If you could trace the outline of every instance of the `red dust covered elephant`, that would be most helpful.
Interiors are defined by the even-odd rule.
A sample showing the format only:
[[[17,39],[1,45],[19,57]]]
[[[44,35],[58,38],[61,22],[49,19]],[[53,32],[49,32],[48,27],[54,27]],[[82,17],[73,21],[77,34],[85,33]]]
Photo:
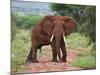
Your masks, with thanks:
[[[52,62],[58,62],[57,55],[59,59],[59,62],[66,62],[67,60],[66,61],[67,53],[65,45],[64,38],[64,37],[68,35],[73,31],[74,31],[74,30],[76,26],[76,22],[71,18],[67,16],[45,16],[40,23],[33,27],[32,31],[31,40],[32,43],[30,51],[27,57],[26,63],[27,62],[31,62],[35,63],[33,62],[38,62],[37,57],[37,49],[41,48],[41,46],[47,45],[51,45],[53,55],[52,53]],[[62,52],[62,57],[61,54],[61,50]]]

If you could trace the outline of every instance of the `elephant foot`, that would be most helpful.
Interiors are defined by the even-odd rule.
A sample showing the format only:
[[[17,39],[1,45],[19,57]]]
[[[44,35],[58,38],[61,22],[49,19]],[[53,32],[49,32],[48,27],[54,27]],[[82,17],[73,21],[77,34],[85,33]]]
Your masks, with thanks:
[[[63,63],[68,61],[65,59],[59,59],[59,63]]]
[[[26,60],[26,63],[32,63],[32,61],[30,60]]]
[[[38,63],[40,61],[36,60],[26,60],[26,63]]]
[[[67,62],[66,58],[64,61],[63,59],[63,62]]]
[[[52,59],[51,62],[58,62],[58,60],[56,59]]]
[[[62,59],[62,60],[59,61],[61,62],[67,62],[67,60],[66,59]]]
[[[37,60],[32,60],[32,63],[39,63],[39,61]]]

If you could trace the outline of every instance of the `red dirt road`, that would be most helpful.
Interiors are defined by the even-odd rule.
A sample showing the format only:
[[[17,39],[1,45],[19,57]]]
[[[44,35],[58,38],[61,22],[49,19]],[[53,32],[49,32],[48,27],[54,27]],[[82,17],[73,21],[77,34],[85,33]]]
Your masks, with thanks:
[[[51,61],[47,58],[49,57],[44,56],[46,57],[41,57],[41,60],[39,60],[39,63],[34,63],[26,64],[22,65],[22,69],[25,71],[20,73],[32,73],[45,72],[49,72],[62,71],[74,70],[78,70],[82,69],[78,67],[73,67],[68,65],[73,62],[73,59],[74,61],[77,56],[76,53],[72,51],[68,51],[67,62],[66,63],[62,63],[50,62]]]

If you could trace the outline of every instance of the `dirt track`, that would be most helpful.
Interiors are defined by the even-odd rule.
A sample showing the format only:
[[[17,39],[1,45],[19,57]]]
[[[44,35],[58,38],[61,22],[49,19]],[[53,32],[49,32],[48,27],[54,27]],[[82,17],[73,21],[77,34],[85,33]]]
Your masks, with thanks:
[[[24,71],[20,73],[32,73],[45,72],[49,72],[62,71],[74,70],[78,70],[82,69],[78,67],[73,67],[68,65],[73,62],[77,56],[75,52],[73,51],[68,51],[67,62],[66,63],[62,63],[50,62],[51,61],[47,58],[49,57],[43,56],[45,57],[41,57],[41,60],[40,58],[39,63],[34,63],[26,64],[22,65],[22,68]]]

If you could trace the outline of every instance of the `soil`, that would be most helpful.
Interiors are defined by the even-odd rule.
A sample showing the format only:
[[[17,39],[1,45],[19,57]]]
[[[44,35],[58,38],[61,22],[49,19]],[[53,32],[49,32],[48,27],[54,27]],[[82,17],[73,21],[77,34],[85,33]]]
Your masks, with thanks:
[[[67,62],[63,63],[51,62],[49,58],[48,60],[48,57],[44,56],[41,57],[41,59],[39,59],[39,63],[28,63],[21,66],[22,68],[22,72],[19,73],[33,73],[46,72],[52,72],[65,71],[79,70],[83,69],[79,67],[75,67],[68,65],[71,63],[75,60],[77,56],[76,52],[73,51],[75,50],[69,50],[67,54],[68,54],[67,58]]]

